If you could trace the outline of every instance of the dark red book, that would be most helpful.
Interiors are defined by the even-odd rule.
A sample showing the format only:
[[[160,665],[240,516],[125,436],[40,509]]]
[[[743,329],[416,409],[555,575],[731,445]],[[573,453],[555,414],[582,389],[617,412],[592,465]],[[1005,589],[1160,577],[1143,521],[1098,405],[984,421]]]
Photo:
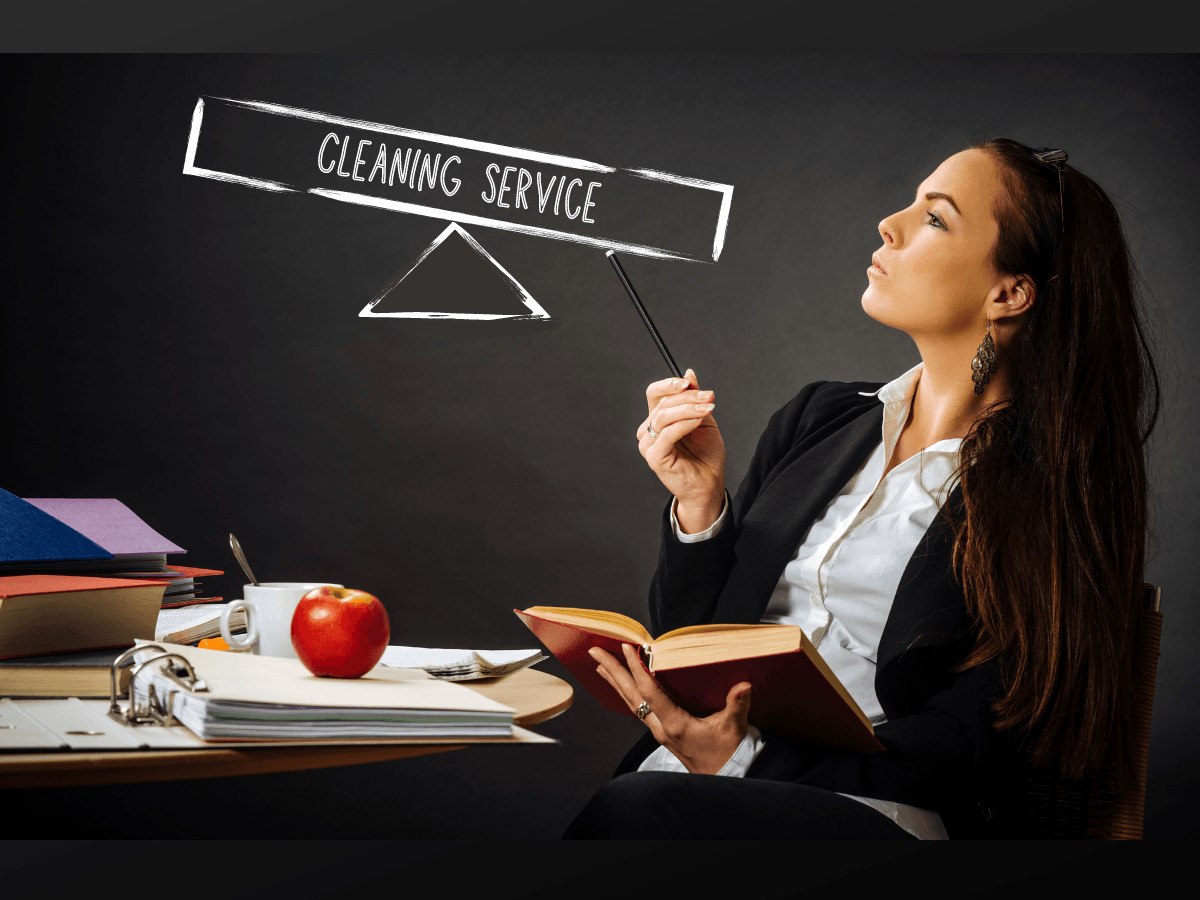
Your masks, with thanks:
[[[623,643],[636,647],[642,665],[680,706],[700,717],[722,710],[730,688],[742,681],[752,684],[750,723],[794,740],[858,753],[883,750],[867,717],[821,657],[799,627],[790,625],[701,625],[678,629],[653,639],[639,622],[616,613],[573,608],[533,607],[514,611],[544,645],[605,708],[630,717],[634,715],[619,694],[598,674],[596,662],[586,653],[590,647],[601,647],[624,663]]]

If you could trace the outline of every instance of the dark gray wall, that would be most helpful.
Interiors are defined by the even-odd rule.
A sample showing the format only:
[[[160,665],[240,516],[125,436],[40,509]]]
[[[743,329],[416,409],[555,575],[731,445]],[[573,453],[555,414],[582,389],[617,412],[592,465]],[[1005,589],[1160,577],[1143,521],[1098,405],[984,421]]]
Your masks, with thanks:
[[[911,340],[870,320],[858,305],[881,217],[909,203],[917,183],[979,131],[1062,148],[1129,210],[1130,236],[1160,312],[1161,364],[1178,386],[1197,378],[1194,229],[1199,183],[1195,58],[1121,56],[698,56],[458,57],[407,55],[392,57],[60,57],[8,60],[21,91],[6,138],[5,459],[0,486],[21,496],[116,496],[188,551],[185,563],[236,570],[225,535],[238,534],[260,579],[328,579],[374,592],[388,604],[395,644],[514,647],[536,643],[510,610],[535,604],[603,607],[643,618],[665,492],[638,455],[633,432],[645,414],[644,385],[668,373],[600,251],[476,227],[469,230],[562,325],[536,334],[453,334],[357,316],[364,303],[443,228],[438,221],[185,177],[181,171],[191,111],[200,93],[265,100],[430,131],[735,184],[726,249],[718,265],[624,259],[676,358],[715,391],[734,486],[769,415],[810,380],[890,380],[919,361]],[[235,791],[248,805],[235,822],[193,805],[202,826],[228,834],[327,835],[478,836],[480,822],[511,817],[510,836],[556,836],[612,769],[641,726],[603,711],[584,693],[569,713],[540,727],[560,746],[476,749],[412,761],[207,784],[205,794]],[[1200,800],[1194,768],[1197,590],[1187,568],[1198,541],[1195,406],[1178,390],[1152,452],[1161,547],[1146,576],[1163,587],[1165,626],[1151,754],[1146,835],[1197,834],[1189,808]],[[38,832],[98,835],[118,807],[132,808],[159,790],[149,786],[10,794]],[[218,588],[236,597],[242,580],[231,571]]]

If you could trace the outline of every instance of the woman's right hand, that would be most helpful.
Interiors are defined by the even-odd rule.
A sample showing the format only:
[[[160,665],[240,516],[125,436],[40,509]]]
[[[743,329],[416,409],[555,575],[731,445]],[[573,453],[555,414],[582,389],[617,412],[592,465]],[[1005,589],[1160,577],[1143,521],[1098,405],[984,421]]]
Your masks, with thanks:
[[[695,373],[689,368],[684,379],[670,378],[650,384],[646,392],[649,416],[638,428],[639,450],[659,479],[677,499],[676,518],[682,531],[690,535],[705,530],[721,515],[725,492],[725,449],[719,429],[711,414],[715,406],[713,391],[700,391]],[[650,434],[650,428],[657,433],[656,437]]]

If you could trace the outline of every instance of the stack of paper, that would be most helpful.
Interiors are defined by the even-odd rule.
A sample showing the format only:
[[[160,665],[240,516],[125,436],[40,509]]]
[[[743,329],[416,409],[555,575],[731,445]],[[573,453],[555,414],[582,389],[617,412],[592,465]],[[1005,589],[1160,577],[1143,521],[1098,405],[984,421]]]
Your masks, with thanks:
[[[503,676],[546,659],[545,655],[538,650],[474,650],[389,646],[380,661],[380,665],[398,668],[419,668],[438,678],[449,681],[462,681],[482,678]]]
[[[219,621],[223,611],[229,604],[215,603],[175,608],[163,608],[159,611],[155,632],[155,640],[184,644],[193,643],[220,635]],[[244,607],[233,612],[230,617],[230,630],[234,632],[244,631],[247,626]]]
[[[417,670],[377,668],[358,679],[319,678],[310,674],[298,660],[163,645],[187,658],[208,689],[202,692],[186,692],[161,669],[162,663],[151,664],[149,678],[139,675],[134,681],[135,700],[145,704],[151,682],[158,697],[172,696],[172,710],[181,723],[203,740],[317,740],[406,738],[511,737],[514,710],[466,688],[443,682]],[[148,649],[136,655],[141,662],[158,651]]]

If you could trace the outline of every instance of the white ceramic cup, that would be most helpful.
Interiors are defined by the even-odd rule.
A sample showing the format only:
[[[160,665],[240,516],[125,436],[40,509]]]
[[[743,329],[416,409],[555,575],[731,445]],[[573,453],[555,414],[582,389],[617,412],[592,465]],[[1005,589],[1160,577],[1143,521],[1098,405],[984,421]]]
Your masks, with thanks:
[[[344,587],[338,584],[314,583],[261,583],[257,585],[243,585],[244,599],[230,602],[222,612],[220,619],[221,636],[233,651],[249,650],[253,655],[296,658],[290,635],[292,617],[300,599],[312,589],[323,586]],[[235,635],[231,633],[229,621],[231,614],[240,607],[246,610],[247,628],[245,635]]]

